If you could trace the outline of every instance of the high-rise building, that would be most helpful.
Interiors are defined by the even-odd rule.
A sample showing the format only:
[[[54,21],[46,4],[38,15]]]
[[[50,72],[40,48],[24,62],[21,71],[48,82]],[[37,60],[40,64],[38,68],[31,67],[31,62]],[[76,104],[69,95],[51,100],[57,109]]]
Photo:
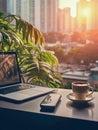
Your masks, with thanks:
[[[22,0],[16,0],[16,15],[19,16],[20,16],[21,12],[21,10]],[[15,6],[15,5],[14,4],[14,6]]]
[[[79,0],[81,1],[77,2],[77,6],[75,7],[77,7],[76,11],[77,21],[77,31],[85,31],[87,26],[87,17],[84,13],[84,11],[87,7],[87,1],[85,0]]]
[[[52,31],[56,32],[57,30],[57,21],[58,7],[58,0],[47,0],[47,6],[46,4],[47,10],[47,29],[50,33]]]
[[[87,25],[87,29],[89,30],[93,30],[98,29],[98,11],[97,13],[98,7],[98,0],[91,0],[89,3],[89,13]]]
[[[71,31],[71,14],[70,10],[71,12],[70,8],[66,7],[68,8],[60,9],[59,8],[58,17],[58,31],[64,33],[70,33]]]
[[[16,14],[16,1],[18,0],[7,0],[7,13],[10,14]]]
[[[62,32],[65,32],[64,25],[65,20],[64,16],[64,12],[63,9],[59,9],[58,12],[58,31],[60,32],[64,31]]]
[[[4,12],[2,13],[7,14],[7,0],[0,0],[0,12]]]
[[[58,6],[59,6],[58,4],[58,0],[31,0],[32,2],[33,3],[29,5],[29,7],[32,11],[33,12],[29,13],[29,15],[32,14],[32,17],[30,21],[33,21],[33,23],[37,28],[43,32],[51,32],[55,31],[56,33],[57,29],[57,20]]]
[[[19,9],[20,11],[20,15],[22,18],[23,19],[29,22],[29,13],[30,15],[29,10],[29,2],[30,0],[29,1],[25,0],[19,0],[22,2],[19,2],[16,4],[20,6],[16,8],[18,8],[17,11],[18,11],[17,14],[19,13]]]
[[[77,32],[77,26],[76,17],[71,17],[71,32]]]
[[[52,31],[56,32],[57,30],[57,16],[59,4],[58,5],[59,1],[60,0],[28,0],[30,1],[26,0],[9,0],[9,6],[8,11],[9,13],[13,13],[19,16],[21,16],[21,17],[29,22],[39,29],[40,31],[45,32],[54,32]]]
[[[40,16],[40,30],[43,32],[47,32],[47,5],[46,0],[42,0],[40,4],[40,13],[41,11]]]

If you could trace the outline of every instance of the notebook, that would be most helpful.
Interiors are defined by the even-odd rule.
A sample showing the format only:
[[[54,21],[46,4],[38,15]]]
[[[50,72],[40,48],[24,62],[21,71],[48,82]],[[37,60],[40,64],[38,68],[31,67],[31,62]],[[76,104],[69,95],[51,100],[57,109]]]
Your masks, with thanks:
[[[40,86],[33,85],[24,83],[22,83],[21,78],[20,71],[18,63],[18,60],[16,52],[0,52],[0,99],[2,99],[8,101],[14,102],[16,103],[25,101],[31,99],[47,94],[53,92],[54,90],[53,88],[45,87],[44,88]]]

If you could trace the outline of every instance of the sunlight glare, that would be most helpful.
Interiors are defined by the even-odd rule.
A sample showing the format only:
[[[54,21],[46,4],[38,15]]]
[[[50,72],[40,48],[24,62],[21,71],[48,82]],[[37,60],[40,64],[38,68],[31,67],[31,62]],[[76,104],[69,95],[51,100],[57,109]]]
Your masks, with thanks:
[[[76,2],[79,0],[60,0],[60,6],[58,6],[62,9],[68,7],[71,9],[71,16],[75,17],[76,15]]]
[[[87,16],[89,15],[89,8],[85,8],[83,12],[84,15]]]

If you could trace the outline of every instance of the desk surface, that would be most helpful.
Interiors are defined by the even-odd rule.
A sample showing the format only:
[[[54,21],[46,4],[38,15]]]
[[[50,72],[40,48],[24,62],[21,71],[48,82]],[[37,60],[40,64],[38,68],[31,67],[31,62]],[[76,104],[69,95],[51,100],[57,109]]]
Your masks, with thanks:
[[[62,96],[61,101],[54,112],[41,112],[40,105],[41,101],[43,100],[45,96],[40,97],[33,100],[28,101],[20,104],[16,104],[3,101],[0,100],[0,108],[13,110],[18,111],[22,111],[22,112],[38,114],[43,115],[47,115],[51,117],[52,116],[59,117],[65,119],[63,118],[74,119],[78,120],[77,119],[81,120],[94,122],[98,123],[98,93],[96,92],[94,92],[94,96],[95,98],[90,102],[89,103],[87,106],[81,107],[77,107],[73,105],[72,101],[71,101],[65,97],[67,96],[67,95],[72,92],[71,90],[63,89],[58,89],[57,93],[60,93]]]
[[[73,102],[66,98],[66,97],[70,92],[71,94],[71,90],[63,89],[58,89],[57,93],[60,93],[62,96],[60,104],[58,105],[55,111],[51,113],[49,112],[41,112],[40,109],[40,104],[42,100],[43,100],[45,96],[40,97],[26,102],[20,104],[16,104],[3,101],[0,101],[0,108],[4,108],[16,110],[28,112],[31,112],[44,114],[57,115],[55,116],[66,117],[71,118],[82,119],[86,120],[97,121],[98,123],[98,93],[96,92],[94,92],[94,96],[95,98],[90,102],[89,103],[89,104],[81,108],[82,107],[78,107],[74,106]]]

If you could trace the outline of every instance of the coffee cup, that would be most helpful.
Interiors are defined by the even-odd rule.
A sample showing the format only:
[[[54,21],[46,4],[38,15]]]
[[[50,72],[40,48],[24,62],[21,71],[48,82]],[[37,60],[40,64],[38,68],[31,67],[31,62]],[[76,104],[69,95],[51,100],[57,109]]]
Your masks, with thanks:
[[[76,100],[85,100],[87,97],[92,95],[94,91],[93,86],[92,88],[88,82],[80,82],[76,81],[78,82],[72,82],[72,86],[73,96],[74,96]]]

